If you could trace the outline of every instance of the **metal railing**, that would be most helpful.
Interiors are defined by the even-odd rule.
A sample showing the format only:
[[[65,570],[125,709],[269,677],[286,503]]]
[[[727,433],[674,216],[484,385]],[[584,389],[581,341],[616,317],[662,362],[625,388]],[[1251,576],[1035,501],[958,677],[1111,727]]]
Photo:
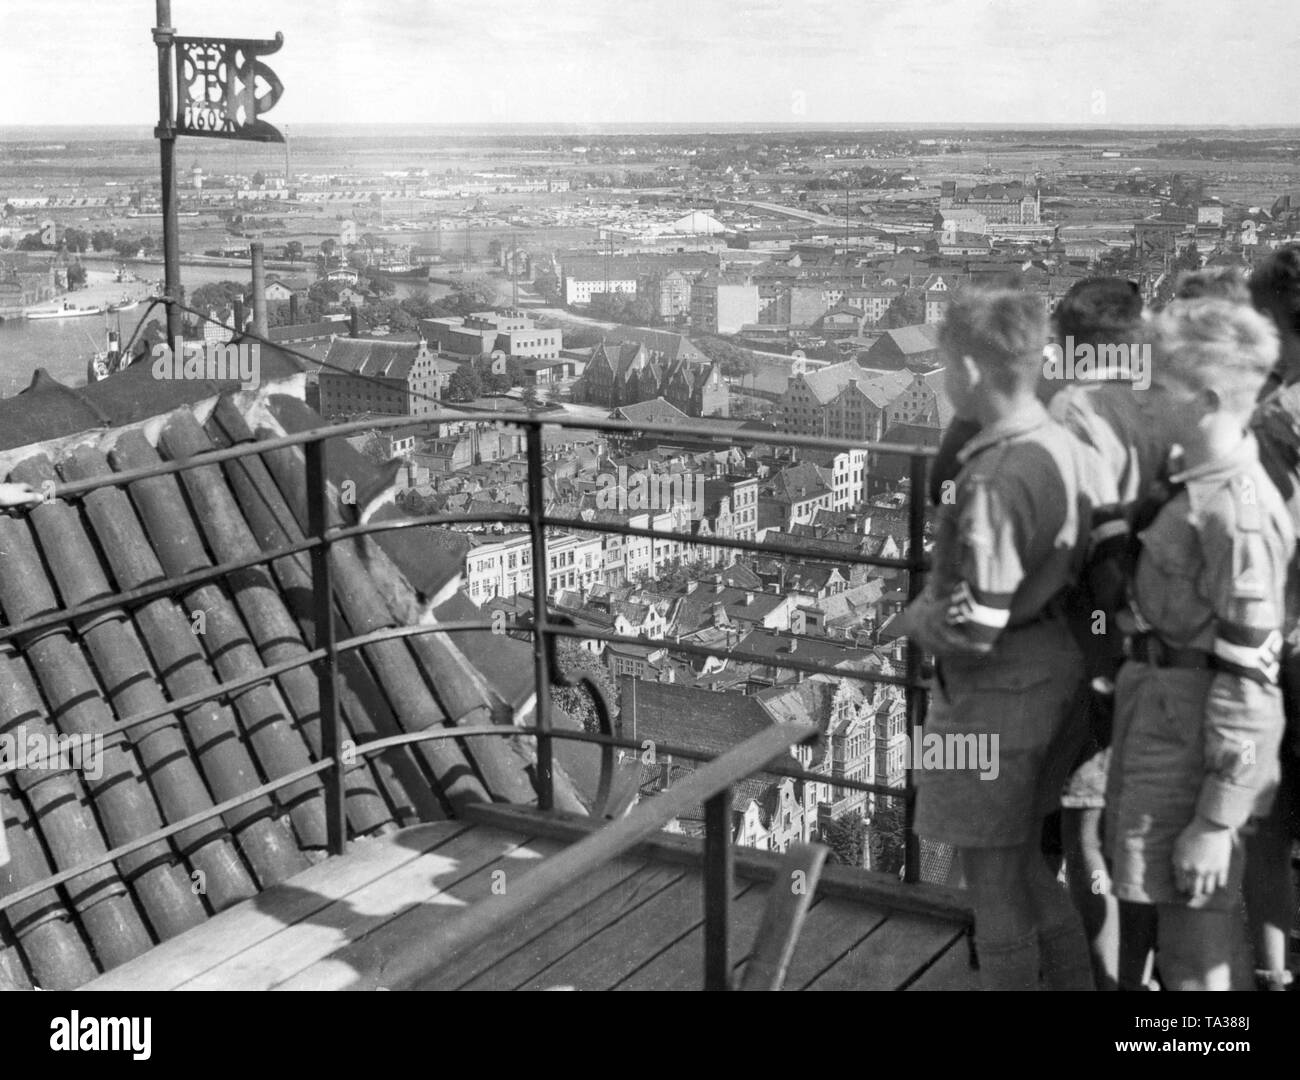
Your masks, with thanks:
[[[925,448],[753,431],[719,431],[706,423],[660,425],[601,419],[568,419],[533,413],[493,413],[492,422],[524,428],[527,452],[528,513],[430,514],[344,527],[330,526],[326,441],[373,430],[485,420],[484,413],[448,410],[417,417],[403,416],[335,424],[285,436],[247,442],[182,459],[54,486],[49,499],[73,501],[92,491],[301,446],[305,456],[307,520],[304,538],[252,555],[30,619],[20,624],[0,627],[0,644],[78,622],[109,609],[129,610],[152,599],[181,592],[241,570],[306,552],[311,558],[315,646],[294,659],[230,680],[138,715],[124,717],[102,735],[105,743],[126,739],[140,725],[275,679],[296,667],[316,666],[323,738],[318,761],[1,897],[0,912],[143,848],[307,779],[322,776],[329,853],[342,854],[346,843],[344,729],[337,684],[339,655],[385,640],[427,634],[499,631],[496,621],[484,619],[386,628],[340,640],[336,633],[331,545],[355,536],[434,525],[512,523],[526,525],[530,535],[533,585],[531,624],[515,627],[532,634],[536,716],[532,725],[506,724],[437,727],[363,742],[348,748],[364,757],[398,746],[439,740],[523,735],[535,738],[537,803],[543,811],[554,808],[554,739],[599,744],[602,754],[601,793],[608,793],[615,748],[640,750],[640,742],[614,735],[608,724],[608,703],[597,701],[604,720],[601,733],[554,729],[549,689],[563,678],[555,664],[554,643],[561,637],[657,645],[686,653],[757,662],[801,672],[904,686],[909,746],[923,715],[926,687],[921,678],[922,656],[909,641],[904,676],[858,671],[802,659],[603,632],[554,617],[547,600],[546,529],[563,528],[646,537],[782,556],[794,554],[792,546],[640,528],[616,523],[550,517],[545,513],[544,426],[623,436],[661,435],[668,442],[688,437],[692,445],[750,443],[810,449],[907,455],[911,460],[907,555],[899,559],[852,553],[817,556],[821,559],[908,571],[908,599],[919,594],[923,574],[926,460],[935,452]],[[919,845],[912,825],[914,795],[909,761],[903,789],[803,769],[782,760],[765,765],[760,772],[903,799],[905,812],[903,877],[907,883],[919,881]],[[709,801],[709,833],[728,832],[705,843],[711,859],[730,842],[730,789]],[[686,760],[709,761],[718,756],[689,746],[663,746],[658,750]],[[705,937],[727,932],[710,923]]]

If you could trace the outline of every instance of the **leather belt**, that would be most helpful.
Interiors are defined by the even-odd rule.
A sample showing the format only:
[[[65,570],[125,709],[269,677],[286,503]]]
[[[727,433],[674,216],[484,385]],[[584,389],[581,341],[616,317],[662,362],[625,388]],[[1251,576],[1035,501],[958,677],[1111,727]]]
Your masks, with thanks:
[[[1215,666],[1213,654],[1205,650],[1185,647],[1172,646],[1153,633],[1145,632],[1128,636],[1124,643],[1124,655],[1129,659],[1163,668],[1211,669]]]

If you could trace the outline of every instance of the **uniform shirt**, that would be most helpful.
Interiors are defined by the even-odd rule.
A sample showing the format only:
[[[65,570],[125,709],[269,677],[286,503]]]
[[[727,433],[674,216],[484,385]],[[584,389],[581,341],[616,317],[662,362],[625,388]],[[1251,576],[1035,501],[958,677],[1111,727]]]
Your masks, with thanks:
[[[1295,547],[1291,524],[1282,500],[1259,462],[1256,440],[1248,434],[1230,456],[1172,475],[1172,482],[1184,485],[1141,534],[1142,549],[1132,587],[1134,612],[1141,625],[1172,646],[1200,649],[1213,654],[1217,667],[1204,707],[1203,726],[1205,774],[1198,798],[1197,813],[1223,826],[1239,827],[1253,814],[1267,770],[1255,767],[1276,755],[1281,735],[1281,699],[1277,685],[1286,574]]]
[[[1133,384],[1122,379],[1072,383],[1063,388],[1052,398],[1049,410],[1052,416],[1100,454],[1107,470],[1116,480],[1119,503],[1132,505],[1148,492],[1168,457],[1169,447],[1140,412]]]
[[[1096,453],[1050,419],[1044,407],[1036,401],[1020,413],[981,430],[961,450],[954,499],[938,507],[932,569],[925,590],[905,615],[899,632],[911,633],[924,648],[938,656],[988,654],[1005,629],[1034,621],[1076,580],[1087,549],[1093,507],[1114,500],[1114,490]]]
[[[1300,383],[1276,390],[1261,402],[1251,420],[1251,430],[1258,440],[1260,462],[1283,499],[1292,523],[1293,532],[1300,536]],[[1288,582],[1284,634],[1294,646],[1300,638],[1300,574],[1294,564]]]

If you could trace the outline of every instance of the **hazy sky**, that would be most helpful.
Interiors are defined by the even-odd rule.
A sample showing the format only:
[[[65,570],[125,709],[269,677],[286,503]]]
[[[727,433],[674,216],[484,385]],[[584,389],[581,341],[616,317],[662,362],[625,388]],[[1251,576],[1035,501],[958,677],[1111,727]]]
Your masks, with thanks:
[[[267,119],[278,124],[376,121],[449,123],[790,122],[1060,123],[1065,124],[1300,124],[1300,23],[1293,0],[715,0],[172,0],[173,22],[182,33],[270,38],[282,30],[286,45],[269,62],[285,85],[284,97]],[[0,124],[153,123],[157,117],[156,51],[151,42],[154,0],[0,0]]]

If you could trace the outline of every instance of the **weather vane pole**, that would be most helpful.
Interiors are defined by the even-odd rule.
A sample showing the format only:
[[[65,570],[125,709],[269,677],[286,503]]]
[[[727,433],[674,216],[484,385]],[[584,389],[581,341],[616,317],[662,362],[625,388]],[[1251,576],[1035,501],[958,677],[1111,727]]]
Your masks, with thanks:
[[[184,301],[180,277],[179,233],[175,163],[176,136],[171,78],[171,50],[175,32],[171,24],[170,0],[156,0],[157,24],[153,30],[153,37],[158,49],[159,103],[159,122],[154,132],[160,146],[161,196],[163,218],[164,290],[166,301],[167,341],[172,343],[182,336],[180,304]]]
[[[171,0],[156,0],[156,24],[152,35],[158,50],[159,96],[159,121],[154,133],[160,144],[161,179],[164,240],[164,278],[168,341],[174,341],[182,335],[180,306],[185,301],[180,280],[179,224],[175,166],[175,140],[181,135],[283,143],[282,133],[259,117],[274,106],[284,91],[278,76],[258,58],[277,51],[284,42],[280,33],[272,40],[195,38],[177,36],[171,24]],[[173,94],[173,51],[175,87]]]

